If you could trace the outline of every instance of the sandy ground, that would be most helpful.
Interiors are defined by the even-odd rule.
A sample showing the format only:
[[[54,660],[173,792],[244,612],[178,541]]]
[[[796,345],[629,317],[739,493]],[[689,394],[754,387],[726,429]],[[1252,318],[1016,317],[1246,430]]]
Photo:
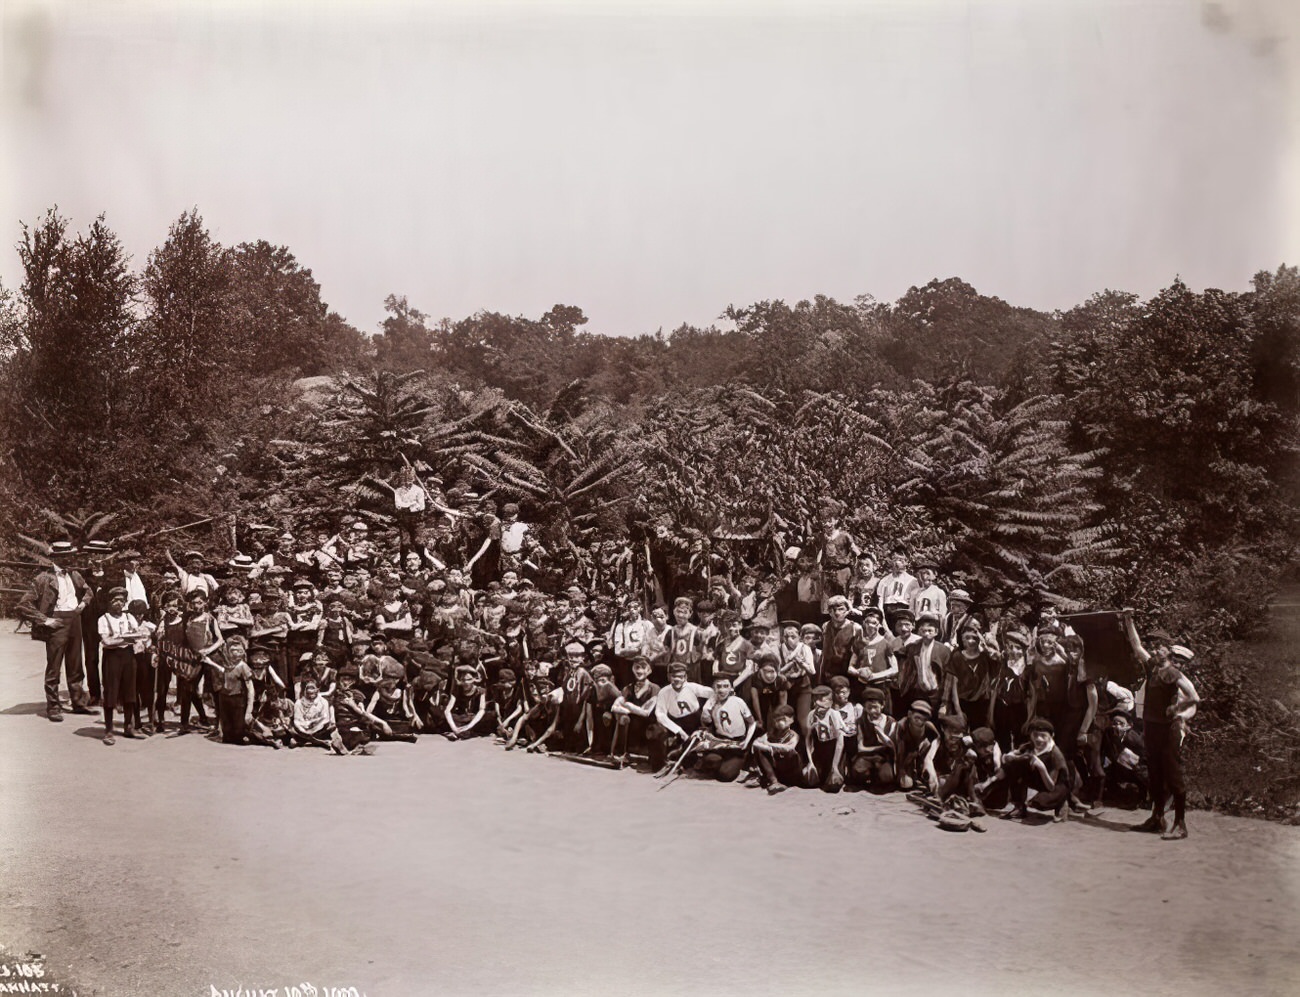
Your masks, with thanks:
[[[1119,832],[1141,815],[1110,810],[1097,821],[1031,827],[994,820],[985,835],[942,833],[902,799],[792,791],[772,799],[756,789],[681,779],[662,792],[650,777],[438,739],[381,746],[373,757],[335,758],[318,751],[222,747],[196,736],[103,744],[85,716],[49,724],[40,708],[42,648],[4,625],[0,640],[0,945],[46,954],[51,971],[86,995],[210,995],[211,989],[353,986],[372,997],[431,994],[931,994],[956,988],[966,994],[1287,994],[1300,988],[1300,829],[1194,812],[1185,843]]]

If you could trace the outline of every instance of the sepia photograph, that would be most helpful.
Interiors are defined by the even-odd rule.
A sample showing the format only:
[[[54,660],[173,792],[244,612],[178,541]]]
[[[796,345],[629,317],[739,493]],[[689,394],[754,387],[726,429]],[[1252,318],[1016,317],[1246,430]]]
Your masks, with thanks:
[[[1291,997],[1300,981],[1300,4],[1261,0],[0,0],[0,993],[90,997],[1117,997]]]

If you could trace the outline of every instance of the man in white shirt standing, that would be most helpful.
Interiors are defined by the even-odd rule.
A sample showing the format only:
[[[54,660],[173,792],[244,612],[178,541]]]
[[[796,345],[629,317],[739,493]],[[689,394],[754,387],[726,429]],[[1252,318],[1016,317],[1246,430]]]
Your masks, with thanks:
[[[84,683],[83,646],[81,628],[81,614],[92,595],[81,574],[66,567],[77,548],[65,540],[52,543],[48,552],[51,567],[38,573],[17,606],[18,613],[32,625],[32,638],[45,641],[47,661],[44,682],[48,718],[53,722],[62,722],[62,707],[59,697],[60,672],[65,671],[72,712],[82,714],[92,713],[87,704],[88,694]]]
[[[403,554],[408,549],[418,549],[418,537],[419,527],[430,498],[422,486],[416,479],[414,469],[407,464],[399,470],[396,485],[389,485],[393,493],[396,517],[405,543]]]
[[[122,585],[127,591],[127,606],[138,599],[151,606],[147,587],[139,573],[141,562],[141,553],[131,548],[120,553],[118,559],[122,566]]]
[[[177,563],[169,548],[165,553],[169,562],[176,571],[179,579],[179,590],[186,601],[194,590],[200,589],[205,592],[209,603],[214,602],[218,586],[213,576],[204,571],[204,555],[196,550],[186,551],[183,556],[184,567]]]
[[[502,567],[520,571],[525,567],[537,567],[533,564],[527,564],[534,552],[541,553],[540,548],[531,534],[529,524],[519,520],[519,506],[514,503],[507,503],[502,508],[501,524],[502,530],[501,542]]]

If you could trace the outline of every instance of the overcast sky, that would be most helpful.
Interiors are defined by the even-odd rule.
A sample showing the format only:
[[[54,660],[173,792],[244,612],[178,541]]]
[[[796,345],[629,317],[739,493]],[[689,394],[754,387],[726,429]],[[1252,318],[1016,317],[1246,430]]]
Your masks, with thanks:
[[[1281,6],[1247,2],[1024,2],[513,4],[41,4],[7,0],[3,24],[3,129],[0,133],[0,280],[17,286],[19,221],[34,221],[55,202],[79,229],[102,211],[141,267],[180,212],[196,205],[220,242],[264,239],[288,245],[321,283],[326,301],[362,329],[375,330],[389,292],[440,318],[487,309],[535,317],[557,302],[582,306],[597,333],[632,334],[712,322],[730,302],[868,294],[887,300],[935,277],[958,276],[1015,304],[1064,309],[1107,287],[1149,295],[1180,274],[1189,285],[1245,289],[1254,271],[1300,260],[1291,190],[1300,171],[1285,125],[1299,106]]]

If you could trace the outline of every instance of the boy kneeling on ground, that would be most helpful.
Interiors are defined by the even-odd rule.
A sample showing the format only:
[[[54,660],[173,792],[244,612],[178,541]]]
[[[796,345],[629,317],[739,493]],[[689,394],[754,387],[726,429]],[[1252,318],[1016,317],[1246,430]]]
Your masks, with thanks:
[[[750,744],[756,729],[755,717],[740,696],[735,695],[730,675],[722,671],[713,678],[713,694],[706,702],[701,712],[701,727],[704,733],[696,750],[702,756],[697,770],[702,774],[715,776],[719,782],[734,782],[743,768]]]
[[[564,690],[554,684],[549,676],[539,674],[534,681],[536,703],[519,720],[512,735],[505,744],[506,750],[513,749],[522,736],[527,742],[526,751],[536,753],[546,753],[553,749],[558,750],[563,747],[563,735],[557,733]]]
[[[622,744],[622,762],[626,764],[628,756],[632,750],[642,753],[647,751],[647,734],[653,719],[656,702],[661,687],[649,680],[652,669],[650,660],[643,656],[632,660],[633,681],[621,690],[621,694],[610,709],[616,718],[617,727],[611,753],[617,754],[618,745]]]
[[[651,768],[655,771],[665,770],[670,750],[685,743],[700,728],[702,704],[713,694],[710,688],[687,680],[686,665],[675,663],[668,668],[669,685],[660,691],[655,704],[655,722],[647,732]]]
[[[1006,780],[1014,809],[1004,817],[1027,817],[1029,808],[1042,811],[1055,811],[1054,820],[1060,823],[1066,819],[1071,786],[1069,772],[1064,756],[1054,741],[1055,727],[1047,718],[1036,717],[1027,724],[1031,742],[1003,756],[1002,764],[993,780],[974,787],[982,796],[996,780]],[[1033,796],[1028,795],[1032,788]]]
[[[841,769],[844,745],[844,736],[841,715],[832,708],[833,694],[831,688],[823,685],[812,689],[813,708],[807,717],[805,747],[808,760],[804,770],[804,785],[809,788],[821,787],[825,792],[839,792],[844,781]]]
[[[863,692],[863,714],[857,726],[857,751],[850,764],[847,779],[850,785],[862,787],[878,793],[891,791],[896,788],[897,774],[895,765],[896,749],[895,739],[897,723],[883,712],[888,692],[879,686],[868,686]]]

